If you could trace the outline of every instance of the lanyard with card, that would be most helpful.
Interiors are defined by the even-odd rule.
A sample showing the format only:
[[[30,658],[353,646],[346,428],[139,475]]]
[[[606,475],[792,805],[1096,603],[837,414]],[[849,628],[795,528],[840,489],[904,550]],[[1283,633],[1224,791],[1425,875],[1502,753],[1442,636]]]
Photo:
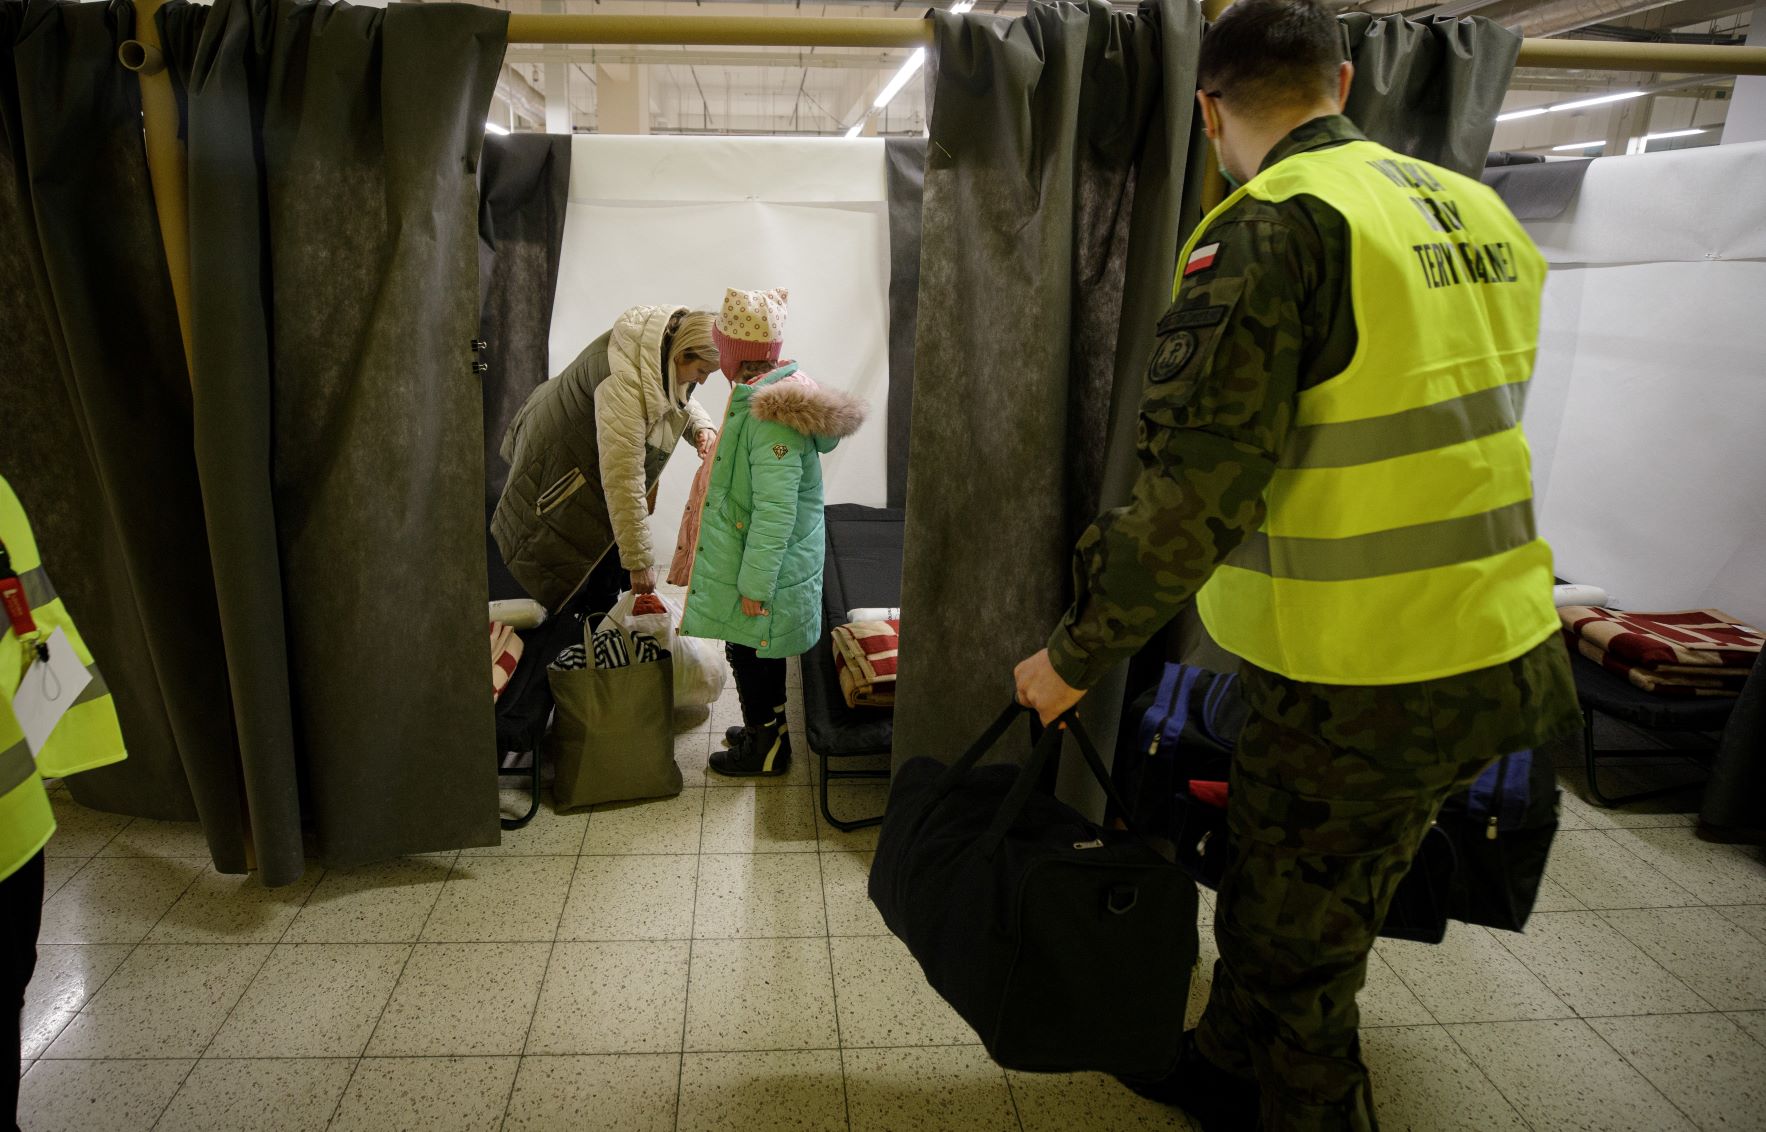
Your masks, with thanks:
[[[13,633],[30,648],[30,657],[12,702],[13,713],[34,755],[40,755],[56,725],[73,708],[93,677],[79,658],[64,629],[58,627],[45,639],[36,624],[21,581],[4,547],[0,542],[0,597]]]
[[[15,636],[22,642],[35,648],[39,659],[45,659],[29,601],[21,579],[14,568],[4,542],[0,540],[0,602],[4,607]]]

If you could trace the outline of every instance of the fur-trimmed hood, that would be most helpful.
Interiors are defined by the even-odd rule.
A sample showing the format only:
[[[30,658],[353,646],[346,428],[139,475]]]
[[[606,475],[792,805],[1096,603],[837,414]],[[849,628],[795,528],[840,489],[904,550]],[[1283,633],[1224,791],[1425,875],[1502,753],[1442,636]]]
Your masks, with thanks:
[[[750,397],[749,411],[758,420],[776,422],[817,441],[839,441],[856,433],[867,417],[870,406],[862,399],[843,392],[822,387],[800,373],[794,373],[756,389]],[[817,444],[825,450],[832,448],[832,444]]]

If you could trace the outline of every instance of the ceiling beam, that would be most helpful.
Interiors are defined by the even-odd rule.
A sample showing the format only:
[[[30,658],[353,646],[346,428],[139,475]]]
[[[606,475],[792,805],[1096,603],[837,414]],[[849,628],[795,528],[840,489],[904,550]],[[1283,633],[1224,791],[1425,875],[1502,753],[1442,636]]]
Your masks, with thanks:
[[[612,65],[650,64],[654,65],[673,64],[730,67],[828,69],[895,69],[905,62],[909,52],[903,50],[805,51],[788,54],[777,50],[691,49],[684,51],[659,48],[551,45],[532,47],[510,47],[505,58],[510,63],[535,64],[563,61]]]
[[[1674,0],[1547,0],[1543,3],[1526,5],[1524,10],[1503,21],[1507,27],[1525,37],[1550,37],[1611,20],[1623,18],[1668,6]]]

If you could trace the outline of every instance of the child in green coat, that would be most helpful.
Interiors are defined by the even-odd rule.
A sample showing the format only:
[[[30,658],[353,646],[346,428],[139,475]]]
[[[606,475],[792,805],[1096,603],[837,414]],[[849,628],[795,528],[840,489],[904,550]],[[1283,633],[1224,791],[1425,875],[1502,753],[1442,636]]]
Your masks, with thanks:
[[[731,776],[773,776],[788,770],[790,747],[785,718],[786,658],[802,654],[819,640],[822,628],[821,594],[824,554],[822,456],[863,424],[867,407],[859,399],[816,385],[792,362],[780,363],[787,291],[762,292],[729,290],[713,330],[722,369],[733,387],[706,494],[682,631],[684,635],[725,640],[742,707],[744,725],[728,732],[729,749],[712,755],[712,770]]]

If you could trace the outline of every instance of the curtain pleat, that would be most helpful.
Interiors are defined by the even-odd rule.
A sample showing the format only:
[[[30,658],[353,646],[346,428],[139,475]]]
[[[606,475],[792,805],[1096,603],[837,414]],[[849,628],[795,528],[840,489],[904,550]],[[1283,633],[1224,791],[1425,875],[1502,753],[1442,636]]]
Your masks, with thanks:
[[[902,662],[894,741],[895,759],[956,756],[1012,696],[1012,665],[1041,646],[1072,596],[1070,562],[1074,541],[1100,510],[1125,497],[1132,480],[1134,420],[1155,322],[1169,299],[1190,140],[1199,14],[1194,4],[1151,0],[1130,13],[1096,2],[1039,5],[1013,21],[937,13],[931,134],[926,164],[903,592]],[[1092,716],[1107,744],[1120,684],[1097,690]]]

